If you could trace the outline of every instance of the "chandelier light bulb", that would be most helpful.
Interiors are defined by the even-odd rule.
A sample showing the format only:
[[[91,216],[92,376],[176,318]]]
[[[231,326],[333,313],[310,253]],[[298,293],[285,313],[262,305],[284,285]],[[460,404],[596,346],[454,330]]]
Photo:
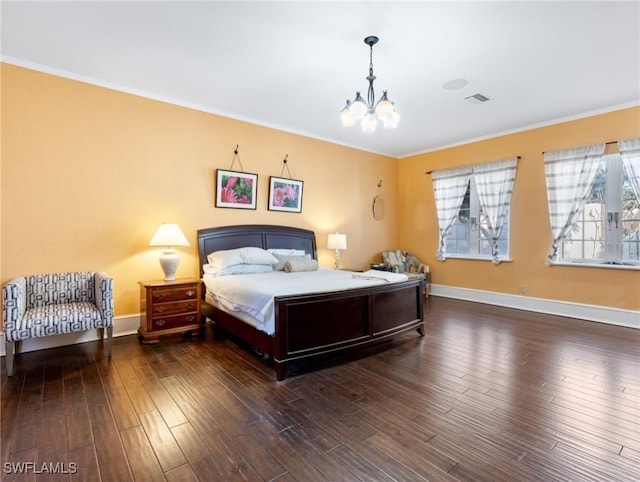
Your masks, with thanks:
[[[356,122],[353,116],[350,108],[351,104],[350,100],[347,100],[345,106],[341,112],[341,120],[344,127],[350,127],[354,126]]]
[[[383,124],[385,128],[396,128],[398,124],[399,120],[399,116],[395,111],[389,116],[384,118],[383,120]]]
[[[395,112],[395,108],[392,102],[388,99],[386,90],[383,95],[376,105],[375,111],[378,117],[378,118],[382,120],[391,116]]]
[[[349,111],[346,111],[341,114],[341,118],[342,124],[345,127],[350,127],[355,126],[356,122],[351,115]]]
[[[377,119],[374,111],[370,110],[361,121],[361,124],[363,132],[374,132],[377,124]]]
[[[376,78],[373,72],[373,46],[380,40],[375,36],[367,36],[364,40],[365,44],[369,46],[370,50],[370,57],[369,74],[366,78],[369,84],[366,101],[358,91],[355,98],[352,102],[348,100],[346,105],[341,112],[341,119],[343,126],[350,127],[360,121],[363,132],[371,132],[375,131],[378,119],[382,120],[385,128],[395,128],[398,123],[399,117],[395,109],[394,103],[389,100],[385,90],[379,101],[375,103],[375,96],[373,84]]]
[[[394,108],[393,104],[389,101],[385,101],[378,104],[375,111],[379,119],[383,119],[391,116],[394,112]]]
[[[367,111],[368,107],[363,98],[361,97],[360,92],[356,92],[356,97],[350,107],[351,117],[356,121],[360,121],[364,118]]]

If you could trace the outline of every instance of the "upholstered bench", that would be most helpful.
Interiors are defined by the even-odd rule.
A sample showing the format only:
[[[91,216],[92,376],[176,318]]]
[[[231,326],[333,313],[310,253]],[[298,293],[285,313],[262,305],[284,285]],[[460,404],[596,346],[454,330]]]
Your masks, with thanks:
[[[8,376],[13,375],[13,357],[19,350],[19,342],[26,339],[97,329],[102,330],[107,329],[107,351],[110,358],[112,350],[113,308],[113,279],[105,273],[95,272],[70,272],[63,273],[35,275],[15,278],[3,286],[3,316],[6,345],[6,363]]]

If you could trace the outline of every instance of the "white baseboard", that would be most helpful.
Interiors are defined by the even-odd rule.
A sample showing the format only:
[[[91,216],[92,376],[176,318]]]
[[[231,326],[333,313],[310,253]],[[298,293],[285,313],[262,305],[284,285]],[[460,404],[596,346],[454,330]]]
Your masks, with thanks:
[[[591,305],[562,301],[478,290],[440,285],[430,284],[430,295],[439,296],[483,303],[567,317],[610,324],[620,326],[640,329],[640,311],[628,310],[597,305]]]
[[[589,305],[569,302],[471,289],[431,284],[429,292],[431,296],[438,296],[476,302],[585,320],[605,323],[620,326],[640,329],[640,311],[627,310],[597,305]],[[98,340],[97,330],[31,339],[21,342],[20,352],[26,352]],[[128,335],[137,333],[140,321],[139,314],[114,317],[114,337]],[[4,333],[0,333],[0,357],[5,355]]]
[[[88,330],[90,331],[49,336],[25,340],[20,343],[20,351],[21,353],[86,342],[94,341],[99,339],[97,330]],[[124,316],[114,317],[114,324],[113,337],[136,334],[140,323],[140,318],[139,314],[133,314]],[[4,331],[0,335],[0,356],[6,355]]]

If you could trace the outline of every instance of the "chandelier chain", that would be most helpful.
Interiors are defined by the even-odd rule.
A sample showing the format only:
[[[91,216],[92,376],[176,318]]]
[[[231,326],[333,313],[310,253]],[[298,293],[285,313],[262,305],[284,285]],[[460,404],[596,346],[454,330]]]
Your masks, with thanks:
[[[368,108],[369,110],[373,109],[375,98],[373,83],[376,78],[373,73],[373,43],[370,43],[370,57],[369,76],[367,79],[369,82],[368,95],[367,93]]]
[[[373,45],[370,45],[370,58],[369,75],[372,76],[373,76]]]

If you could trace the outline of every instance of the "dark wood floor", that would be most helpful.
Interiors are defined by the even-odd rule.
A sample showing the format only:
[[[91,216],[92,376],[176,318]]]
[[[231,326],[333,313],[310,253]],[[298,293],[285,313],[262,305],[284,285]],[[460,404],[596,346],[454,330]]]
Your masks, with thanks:
[[[426,338],[410,332],[360,357],[333,359],[297,368],[298,374],[276,383],[274,372],[257,356],[224,337],[215,337],[210,326],[202,339],[169,338],[154,346],[140,345],[134,335],[115,339],[113,361],[105,359],[105,347],[98,342],[23,354],[16,359],[15,376],[7,378],[3,360],[1,398],[2,480],[125,480],[382,481],[451,481],[640,480],[640,331],[441,298],[431,297],[426,306]],[[14,474],[20,463],[33,463],[23,475]],[[45,471],[58,469],[68,474],[47,475]]]

